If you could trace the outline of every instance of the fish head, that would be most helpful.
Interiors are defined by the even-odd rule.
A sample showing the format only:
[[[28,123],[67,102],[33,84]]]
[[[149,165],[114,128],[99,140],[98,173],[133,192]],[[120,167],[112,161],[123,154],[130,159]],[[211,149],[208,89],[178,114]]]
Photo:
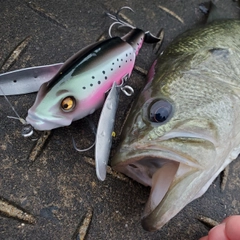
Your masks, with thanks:
[[[72,78],[71,81],[62,81],[56,84],[51,88],[49,82],[44,83],[40,88],[37,95],[36,99],[32,107],[28,111],[28,115],[26,121],[30,124],[37,130],[50,130],[56,128],[70,125],[73,121],[81,118],[89,114],[89,107],[90,101],[87,101],[87,96],[84,95],[84,92],[80,95],[75,81]]]
[[[149,76],[148,82],[130,111],[122,133],[123,139],[111,163],[114,170],[121,172],[144,185],[152,188],[142,216],[142,227],[149,231],[158,230],[191,201],[201,196],[226,165],[237,156],[239,149],[235,149],[236,131],[236,123],[237,110],[235,106],[239,100],[227,84],[222,85],[215,79],[219,79],[219,75],[213,75],[209,79],[209,72],[203,72],[201,68],[206,68],[206,62],[213,61],[212,52],[207,51],[206,55],[201,52],[185,56],[177,62],[172,58],[170,62],[164,56],[155,64],[149,72],[153,76]],[[199,69],[191,68],[197,63]]]

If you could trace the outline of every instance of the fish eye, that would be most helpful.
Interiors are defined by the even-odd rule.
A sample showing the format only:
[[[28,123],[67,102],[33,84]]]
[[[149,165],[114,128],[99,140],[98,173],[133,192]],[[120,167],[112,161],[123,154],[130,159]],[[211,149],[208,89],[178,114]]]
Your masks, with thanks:
[[[172,107],[171,103],[166,100],[162,99],[159,100],[154,102],[149,106],[149,119],[151,122],[158,123],[164,123],[171,115],[172,111]]]
[[[74,109],[76,102],[75,98],[71,96],[67,96],[69,97],[64,98],[61,103],[61,108],[64,112],[68,112]]]

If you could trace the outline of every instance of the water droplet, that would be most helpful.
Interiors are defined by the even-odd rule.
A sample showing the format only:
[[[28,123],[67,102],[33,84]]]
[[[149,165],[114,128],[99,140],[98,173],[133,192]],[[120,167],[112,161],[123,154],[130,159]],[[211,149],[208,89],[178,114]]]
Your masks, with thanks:
[[[113,104],[111,102],[107,104],[107,108],[110,110],[112,110],[113,106]]]

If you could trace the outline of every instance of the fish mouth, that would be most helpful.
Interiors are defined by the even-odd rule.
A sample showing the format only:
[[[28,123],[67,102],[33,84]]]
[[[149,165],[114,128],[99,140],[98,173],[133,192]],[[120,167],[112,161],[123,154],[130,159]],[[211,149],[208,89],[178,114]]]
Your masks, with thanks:
[[[128,146],[128,151],[125,147],[121,149],[121,154],[116,154],[114,161],[122,161],[112,167],[115,170],[121,172],[146,186],[150,186],[151,190],[150,195],[145,207],[142,217],[141,223],[144,229],[148,231],[153,231],[158,230],[174,216],[187,204],[193,200],[192,198],[185,199],[184,206],[180,204],[174,204],[170,207],[167,203],[170,197],[172,198],[176,193],[176,189],[180,187],[183,179],[186,179],[190,176],[201,168],[197,162],[190,160],[183,156],[170,152],[166,150],[158,151],[154,149],[150,150],[143,150],[139,153],[135,155],[136,150],[130,150]],[[191,177],[190,177],[189,182],[191,182]],[[179,196],[179,190],[177,194]],[[148,153],[151,152],[151,155]]]

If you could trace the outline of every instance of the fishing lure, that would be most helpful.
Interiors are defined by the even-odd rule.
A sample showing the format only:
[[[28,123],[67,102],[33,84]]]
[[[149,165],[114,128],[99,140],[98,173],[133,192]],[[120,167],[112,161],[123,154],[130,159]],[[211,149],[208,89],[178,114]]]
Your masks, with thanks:
[[[117,86],[115,82],[114,83],[107,97],[102,110],[99,121],[97,130],[96,139],[95,152],[96,172],[98,179],[102,181],[105,180],[106,176],[107,163],[108,163],[110,152],[112,140],[112,134],[115,120],[115,116],[117,109],[119,100],[120,86]]]
[[[105,99],[105,94],[112,86],[114,81],[118,86],[126,79],[130,78],[134,65],[136,56],[140,49],[145,38],[145,34],[142,30],[135,28],[122,38],[118,37],[114,37],[100,42],[95,43],[83,49],[66,61],[55,76],[49,82],[43,83],[38,92],[35,103],[28,111],[28,115],[26,121],[30,124],[37,130],[49,130],[60,127],[70,125],[72,121],[80,119],[92,113],[97,109],[102,106]]]
[[[67,60],[64,64],[60,64],[20,70],[0,76],[2,78],[12,79],[13,76],[19,75],[20,79],[27,78],[34,76],[35,80],[40,78],[43,82],[37,94],[36,99],[32,107],[28,110],[28,114],[26,118],[28,125],[27,131],[31,132],[30,124],[34,129],[42,131],[70,125],[74,121],[83,118],[92,113],[103,105],[107,93],[112,87],[121,86],[121,90],[127,95],[131,95],[134,90],[130,87],[124,85],[131,75],[135,62],[136,57],[141,49],[143,42],[151,43],[155,43],[160,40],[151,34],[135,27],[119,19],[118,14],[123,8],[117,12],[116,16],[109,14],[107,15],[115,21],[109,28],[109,34],[111,37],[111,29],[113,25],[118,24],[131,28],[130,32],[122,37],[113,37],[90,45],[84,48]],[[116,103],[112,113],[110,115],[115,116],[118,101],[112,95],[111,99]],[[46,77],[52,74],[55,68],[56,72],[49,81],[45,81]],[[114,121],[111,121],[109,126],[105,121],[103,124],[112,129]],[[2,91],[9,93],[9,89],[5,90],[2,84]],[[107,140],[105,144],[109,145],[109,136],[106,136]],[[109,155],[107,152],[104,162],[106,162]],[[99,129],[103,129],[102,132],[110,132],[98,126]],[[36,83],[33,83],[33,87],[37,88]],[[102,180],[106,177],[99,177]],[[118,98],[118,93],[114,96]],[[19,91],[21,94],[24,90]],[[97,139],[99,138],[97,133]]]

